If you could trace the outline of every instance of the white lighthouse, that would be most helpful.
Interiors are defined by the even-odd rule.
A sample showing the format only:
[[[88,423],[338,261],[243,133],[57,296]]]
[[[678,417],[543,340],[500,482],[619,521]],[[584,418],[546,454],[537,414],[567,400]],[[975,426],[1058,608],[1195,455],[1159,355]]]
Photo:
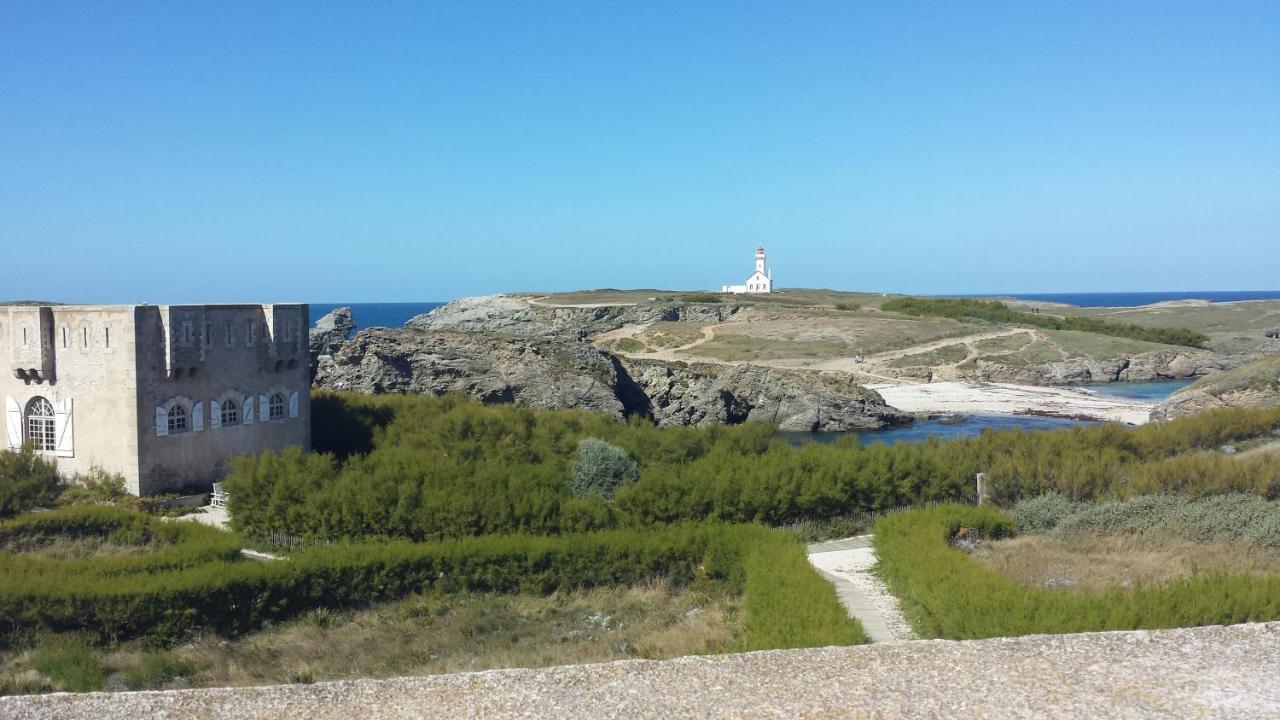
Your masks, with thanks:
[[[755,257],[755,270],[742,285],[722,285],[721,293],[770,293],[772,289],[772,270],[766,266],[767,255],[763,246],[759,245],[756,250]]]

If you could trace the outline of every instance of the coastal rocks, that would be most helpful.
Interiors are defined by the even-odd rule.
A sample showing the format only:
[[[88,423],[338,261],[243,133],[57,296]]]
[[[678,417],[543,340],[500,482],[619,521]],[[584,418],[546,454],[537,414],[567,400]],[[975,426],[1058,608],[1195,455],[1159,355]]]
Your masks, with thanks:
[[[324,354],[332,354],[349,336],[351,331],[356,327],[350,307],[340,307],[331,311],[319,319],[309,331],[309,351],[313,357]]]
[[[1154,419],[1167,419],[1220,408],[1235,407],[1280,407],[1280,355],[1271,354],[1203,378],[1177,392],[1160,405],[1153,414]]]
[[[877,428],[911,421],[909,417],[886,405],[878,393],[852,383],[846,377],[744,365],[733,366],[669,364],[655,361],[629,361],[624,365],[627,373],[648,400],[650,414],[659,425],[735,424],[742,422],[766,422],[783,431],[840,431]]]
[[[1242,364],[1246,359],[1199,351],[1161,351],[1125,357],[1100,359],[1092,358],[1075,358],[1028,367],[1007,365],[996,361],[980,360],[972,367],[971,378],[980,381],[1043,385],[1070,385],[1117,382],[1139,382],[1200,376]]]
[[[679,321],[713,323],[723,321],[741,310],[741,306],[725,303],[704,303],[658,302],[624,305],[573,306],[569,305],[543,305],[528,297],[504,295],[461,298],[408,321],[406,326],[427,330],[448,330],[481,333],[495,333],[528,337],[550,337],[579,340],[631,324],[644,324],[661,321]]]
[[[397,393],[436,395],[459,392],[486,402],[508,402],[537,409],[584,408],[622,418],[625,410],[615,391],[619,381],[612,358],[584,343],[561,343],[536,339],[484,334],[372,328],[361,331],[332,355],[320,361],[314,387],[372,394]]]

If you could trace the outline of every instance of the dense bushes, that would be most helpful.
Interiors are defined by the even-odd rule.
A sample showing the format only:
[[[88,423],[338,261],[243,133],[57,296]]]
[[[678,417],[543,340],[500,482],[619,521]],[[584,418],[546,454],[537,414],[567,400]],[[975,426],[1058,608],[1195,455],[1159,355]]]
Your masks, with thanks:
[[[61,491],[62,485],[54,463],[35,453],[29,445],[18,451],[0,450],[0,518],[9,517],[35,507],[52,505]]]
[[[202,629],[233,636],[314,607],[341,607],[397,597],[426,589],[547,593],[557,589],[627,584],[661,576],[676,584],[695,582],[721,583],[762,596],[748,602],[748,641],[753,647],[818,645],[855,641],[860,632],[851,620],[834,621],[828,610],[835,599],[831,586],[816,585],[801,548],[783,533],[753,526],[683,525],[650,532],[620,530],[553,537],[488,536],[422,544],[403,542],[325,546],[294,553],[288,561],[261,563],[242,561],[221,553],[225,545],[203,531],[230,536],[189,523],[163,523],[135,512],[96,508],[46,513],[0,526],[0,531],[15,535],[56,529],[71,537],[87,528],[106,533],[137,525],[153,533],[177,532],[174,552],[199,561],[179,565],[162,560],[163,550],[140,557],[64,561],[2,553],[4,585],[0,587],[0,633],[19,634],[43,630],[88,632],[105,641],[144,636],[160,641],[174,641]],[[783,616],[799,607],[807,617],[788,620]],[[763,634],[761,629],[780,624],[786,631]]]
[[[1280,501],[1269,501],[1255,496],[1236,494],[1220,495],[1196,499],[1175,495],[1151,495],[1104,503],[1071,503],[1055,493],[1015,504],[1012,512],[1022,533],[1040,533],[1110,535],[1125,534],[1172,538],[1202,542],[1224,541],[1249,543],[1280,551]]]
[[[1014,519],[991,509],[954,505],[887,515],[875,525],[875,545],[884,577],[895,594],[903,600],[909,621],[921,636],[960,639],[1052,633],[1179,627],[1273,620],[1280,618],[1280,576],[1236,576],[1203,574],[1165,584],[1095,593],[1085,593],[1027,587],[1001,575],[961,551],[952,548],[949,541],[964,527],[966,534],[1000,536],[1011,532]]]
[[[881,310],[919,316],[944,317],[962,321],[979,320],[997,323],[1027,325],[1054,330],[1072,330],[1157,343],[1203,348],[1210,342],[1208,336],[1190,329],[1180,328],[1149,327],[1126,323],[1117,323],[1089,317],[1044,315],[1013,310],[1002,302],[967,299],[904,297],[891,299],[881,304]]]
[[[570,490],[576,497],[586,497],[593,494],[599,495],[606,499],[611,499],[616,489],[625,483],[635,481],[639,474],[639,466],[626,450],[599,439],[588,437],[579,441],[577,452],[572,466],[570,478]]]
[[[986,471],[993,498],[1002,506],[1055,489],[1071,500],[1129,496],[1163,491],[1250,492],[1272,497],[1280,490],[1276,464],[1205,453],[1206,460],[1185,461],[1174,456],[1272,432],[1280,423],[1280,410],[1227,410],[1136,428],[1107,424],[1052,431],[986,433],[977,438],[894,445],[859,445],[854,439],[795,448],[778,439],[762,424],[697,428],[658,428],[642,421],[619,422],[594,413],[488,406],[458,398],[352,396],[325,400],[352,408],[351,417],[371,417],[374,408],[392,408],[394,418],[370,429],[374,450],[341,463],[323,452],[305,456],[296,451],[241,458],[226,483],[235,524],[252,535],[274,530],[328,539],[386,536],[425,540],[490,533],[555,533],[707,519],[777,525],[894,508],[926,502],[973,499],[975,473]],[[639,478],[618,488],[610,505],[600,495],[575,498],[568,483],[580,441],[590,436],[624,449],[639,465]]]

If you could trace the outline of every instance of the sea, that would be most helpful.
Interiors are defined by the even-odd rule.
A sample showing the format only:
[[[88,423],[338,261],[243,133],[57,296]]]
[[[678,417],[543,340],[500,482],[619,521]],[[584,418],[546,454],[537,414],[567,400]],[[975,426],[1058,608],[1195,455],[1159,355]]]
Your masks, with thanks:
[[[368,303],[310,303],[311,322],[313,323],[336,308],[343,307],[351,307],[352,317],[358,329],[373,327],[399,328],[415,316],[426,313],[446,303],[436,301],[432,302]]]
[[[997,293],[986,295],[968,295],[964,297],[1009,297],[1022,300],[1061,303],[1089,308],[1094,307],[1136,307],[1161,302],[1188,300],[1206,300],[1212,302],[1229,302],[1280,299],[1280,290],[1272,291],[1213,291],[1157,292],[1031,293]]]

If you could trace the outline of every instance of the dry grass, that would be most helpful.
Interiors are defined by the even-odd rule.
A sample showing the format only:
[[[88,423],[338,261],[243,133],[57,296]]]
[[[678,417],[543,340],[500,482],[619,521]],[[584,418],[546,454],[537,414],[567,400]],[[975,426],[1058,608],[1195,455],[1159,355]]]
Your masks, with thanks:
[[[1205,543],[1131,535],[1115,536],[1069,536],[1033,535],[986,543],[973,552],[973,556],[999,572],[1026,585],[1084,591],[1097,591],[1117,587],[1130,588],[1134,586],[1168,582],[1200,573],[1213,572],[1256,574],[1280,573],[1280,553],[1236,543]]]
[[[416,675],[510,667],[534,667],[635,658],[662,658],[727,651],[739,633],[741,610],[738,597],[710,596],[691,590],[672,590],[662,583],[626,588],[602,588],[544,596],[477,594],[450,595],[426,594],[364,610],[349,612],[313,611],[292,622],[230,641],[210,636],[173,651],[176,656],[196,661],[198,670],[192,681],[205,686],[232,686],[367,677]],[[128,648],[105,658],[108,667],[136,662]]]
[[[63,560],[97,557],[111,557],[141,555],[156,551],[166,544],[156,541],[139,544],[122,544],[109,541],[102,537],[91,536],[79,538],[57,537],[26,537],[12,538],[4,542],[0,542],[0,552],[20,553],[34,557]]]
[[[667,348],[683,346],[699,340],[702,336],[702,329],[707,325],[703,323],[681,322],[655,322],[636,337],[652,348]]]
[[[955,364],[962,361],[968,357],[968,347],[963,344],[946,345],[931,351],[904,356],[891,361],[889,365],[896,368],[923,366],[934,366]]]

